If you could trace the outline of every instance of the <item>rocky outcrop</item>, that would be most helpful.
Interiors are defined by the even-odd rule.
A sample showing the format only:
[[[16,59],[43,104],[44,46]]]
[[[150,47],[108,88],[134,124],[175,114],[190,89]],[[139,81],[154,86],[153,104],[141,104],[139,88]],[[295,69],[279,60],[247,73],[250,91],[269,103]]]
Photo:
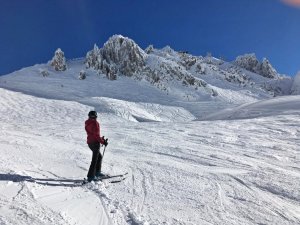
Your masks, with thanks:
[[[51,67],[52,65],[56,71],[65,71],[67,69],[66,60],[65,55],[64,57],[64,53],[59,47],[55,52],[55,54],[50,63]]]
[[[276,78],[278,77],[278,73],[277,72],[266,58],[264,58],[262,62],[259,66],[258,71],[257,73],[260,74],[265,77],[270,78]]]
[[[103,48],[100,49],[95,45],[93,50],[87,53],[86,60],[86,65],[88,68],[92,68],[102,73],[106,74],[108,78],[112,80],[117,78],[118,73],[119,74],[127,76],[132,76],[137,73],[141,72],[145,64],[146,53],[132,40],[128,38],[124,37],[120,35],[114,35],[104,44]]]
[[[96,44],[92,50],[87,53],[85,63],[86,67],[94,69],[100,74],[104,74],[109,80],[114,80],[121,76],[126,76],[138,80],[145,80],[160,89],[167,92],[177,85],[198,90],[212,96],[218,96],[218,86],[225,86],[239,88],[256,88],[259,90],[264,90],[272,95],[278,95],[286,93],[286,84],[282,85],[283,82],[290,83],[289,79],[282,79],[267,59],[263,59],[260,63],[254,54],[248,54],[237,57],[234,63],[229,63],[209,55],[205,57],[199,56],[194,56],[185,51],[175,51],[169,45],[161,49],[156,49],[150,44],[144,51],[132,40],[126,37],[119,35],[113,35],[100,49]],[[216,81],[216,86],[213,85]]]
[[[263,62],[259,62],[254,53],[250,54],[246,54],[241,56],[236,57],[235,64],[245,69],[250,71],[261,75],[268,78],[276,78],[278,77],[278,73],[276,71],[270,63],[265,57],[262,61]]]

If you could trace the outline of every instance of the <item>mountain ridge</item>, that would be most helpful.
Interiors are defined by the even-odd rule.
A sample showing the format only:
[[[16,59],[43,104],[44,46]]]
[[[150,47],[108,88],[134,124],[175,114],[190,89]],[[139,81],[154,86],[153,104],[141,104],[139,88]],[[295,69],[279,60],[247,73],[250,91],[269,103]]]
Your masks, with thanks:
[[[104,45],[100,50],[95,44],[94,49],[88,52],[86,58],[86,64],[87,68],[92,68],[100,74],[105,74],[107,78],[113,80],[120,76],[124,75],[138,79],[145,79],[156,86],[163,90],[168,91],[168,87],[164,83],[176,80],[186,86],[190,86],[196,89],[201,88],[206,92],[214,96],[218,95],[217,91],[213,88],[214,82],[210,85],[205,80],[205,75],[212,76],[242,86],[253,86],[264,89],[268,92],[272,92],[273,96],[291,94],[292,79],[288,77],[278,74],[269,61],[265,58],[260,63],[254,54],[246,54],[242,56],[238,56],[236,60],[231,63],[209,56],[204,57],[191,55],[185,52],[178,52],[167,46],[162,49],[155,49],[151,44],[143,51],[132,39],[118,35],[113,35]],[[259,76],[263,77],[257,86],[254,79],[261,78]],[[254,78],[254,74],[260,75],[256,78]]]
[[[181,110],[184,120],[203,119],[208,115],[217,111],[271,98],[282,95],[296,94],[298,86],[293,84],[293,79],[279,74],[272,77],[266,77],[247,70],[233,62],[229,62],[210,56],[194,56],[184,52],[178,52],[167,46],[162,49],[155,49],[152,45],[143,50],[131,39],[118,35],[114,35],[105,43],[103,48],[98,48],[96,44],[93,49],[87,53],[86,57],[76,59],[66,60],[61,49],[57,50],[52,60],[45,64],[38,64],[34,66],[25,68],[7,75],[0,77],[0,87],[33,95],[40,97],[65,100],[76,101],[89,105],[98,110],[105,112],[110,111],[106,103],[95,100],[95,96],[124,101],[121,105],[130,105],[138,108],[138,111],[145,111],[145,105],[135,106],[135,102],[156,104],[162,107],[170,107],[171,111]],[[124,106],[123,110],[129,110],[125,114],[115,111],[119,115],[124,115],[131,120],[142,120],[136,110],[133,111]],[[168,121],[166,116],[153,115],[144,117],[145,120]],[[261,68],[262,63],[256,62],[256,68]],[[243,60],[247,61],[247,55]],[[253,60],[253,55],[249,58]]]

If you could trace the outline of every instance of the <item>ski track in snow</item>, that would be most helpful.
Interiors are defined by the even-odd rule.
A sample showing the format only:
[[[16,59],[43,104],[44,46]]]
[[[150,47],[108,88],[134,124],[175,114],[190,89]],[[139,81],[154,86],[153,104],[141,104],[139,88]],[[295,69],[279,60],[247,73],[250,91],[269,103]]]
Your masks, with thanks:
[[[145,115],[138,104],[115,101],[110,106],[114,115],[107,112],[100,113],[100,121],[103,135],[109,137],[109,145],[106,151],[103,166],[103,171],[113,175],[128,172],[125,180],[119,183],[112,184],[107,181],[79,186],[79,180],[86,176],[91,157],[91,153],[86,144],[83,123],[91,106],[71,101],[44,99],[0,89],[0,146],[1,150],[0,169],[0,224],[126,224],[137,225],[160,224],[172,225],[211,224],[290,224],[300,224],[300,160],[299,156],[300,144],[300,122],[299,115],[281,115],[245,120],[230,120],[177,122],[148,122],[138,123],[119,108],[130,107]],[[160,112],[169,114],[174,109],[154,105]],[[105,104],[106,98],[92,100]],[[141,106],[147,112],[149,104]],[[149,114],[147,118],[158,119]],[[186,113],[184,119],[190,116]]]

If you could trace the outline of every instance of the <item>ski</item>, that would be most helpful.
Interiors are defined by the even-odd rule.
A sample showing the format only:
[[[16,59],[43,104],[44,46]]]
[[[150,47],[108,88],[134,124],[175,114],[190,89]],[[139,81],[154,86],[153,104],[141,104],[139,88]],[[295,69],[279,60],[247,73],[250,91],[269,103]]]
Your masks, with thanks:
[[[124,177],[118,180],[114,180],[108,182],[110,183],[118,183],[126,179],[126,177]]]
[[[100,181],[106,180],[108,179],[119,178],[121,179],[116,179],[108,181],[108,183],[118,183],[126,179],[126,177],[125,176],[129,173],[127,172],[123,174],[113,175],[105,175],[93,181],[96,183]],[[85,178],[84,178],[81,184],[84,185],[88,183],[92,183],[90,182]]]
[[[128,175],[128,172],[127,172],[123,174],[113,175],[106,175],[102,177],[101,176],[98,180],[102,181],[100,180],[102,180],[114,178],[124,177],[124,176]]]

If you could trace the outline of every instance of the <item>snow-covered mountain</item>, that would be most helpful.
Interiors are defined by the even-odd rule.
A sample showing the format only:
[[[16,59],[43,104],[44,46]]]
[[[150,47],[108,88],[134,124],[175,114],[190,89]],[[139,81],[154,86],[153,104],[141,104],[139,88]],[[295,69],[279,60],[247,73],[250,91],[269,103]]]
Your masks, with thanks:
[[[227,63],[211,56],[203,57],[197,57],[184,52],[179,52],[175,51],[169,46],[159,50],[150,45],[144,52],[133,40],[119,35],[115,35],[108,40],[100,50],[97,46],[87,54],[86,61],[87,68],[93,68],[100,74],[105,74],[110,79],[115,79],[119,76],[125,75],[137,79],[144,79],[161,89],[169,93],[174,88],[174,84],[181,84],[191,89],[195,89],[203,95],[217,97],[219,88],[232,89],[239,87],[239,89],[249,89],[252,93],[264,91],[272,95],[278,95],[289,94],[292,81],[289,77],[279,75],[266,58],[260,63],[254,54],[247,54],[243,56],[239,56],[233,63]]]
[[[102,48],[94,47],[85,58],[66,60],[63,51],[58,49],[49,63],[32,66],[0,77],[0,225],[21,224],[49,224],[156,225],[204,225],[213,224],[236,225],[245,224],[300,225],[300,182],[299,153],[300,118],[299,75],[294,79],[278,74],[267,60],[259,62],[254,55],[239,56],[235,62],[226,62],[210,56],[193,56],[185,52],[178,52],[168,47],[156,50],[152,45],[143,51],[133,40],[117,35],[109,39]],[[86,175],[91,158],[91,153],[86,144],[84,123],[90,109],[98,111],[102,134],[110,139],[103,162],[103,172],[115,175],[128,173],[120,183],[111,183],[107,180],[82,186],[80,182]]]
[[[63,96],[59,95],[61,99],[68,99],[73,100],[78,97],[89,96],[104,96],[121,100],[142,101],[146,98],[151,103],[161,103],[173,106],[179,106],[185,108],[197,118],[203,118],[208,114],[215,111],[217,105],[218,109],[231,107],[281,95],[285,95],[296,92],[292,90],[293,78],[278,74],[269,62],[265,58],[261,64],[253,54],[236,57],[236,61],[230,63],[210,56],[203,57],[190,55],[186,52],[179,52],[172,49],[168,46],[162,49],[155,49],[152,45],[143,50],[131,39],[118,35],[114,35],[100,49],[95,45],[93,49],[87,53],[85,58],[65,61],[64,54],[61,49],[57,50],[51,62],[22,69],[6,76],[1,77],[0,86],[14,90],[35,93],[39,96],[52,97],[58,98],[53,91],[53,85],[59,85],[68,92]],[[77,86],[76,90],[66,87],[65,80],[70,80]],[[115,89],[115,91],[107,91],[107,87]],[[132,88],[126,87],[129,82]],[[106,84],[100,89],[96,87]],[[25,82],[28,89],[24,89]],[[31,84],[36,82],[41,85]],[[155,96],[152,99],[153,92]]]

